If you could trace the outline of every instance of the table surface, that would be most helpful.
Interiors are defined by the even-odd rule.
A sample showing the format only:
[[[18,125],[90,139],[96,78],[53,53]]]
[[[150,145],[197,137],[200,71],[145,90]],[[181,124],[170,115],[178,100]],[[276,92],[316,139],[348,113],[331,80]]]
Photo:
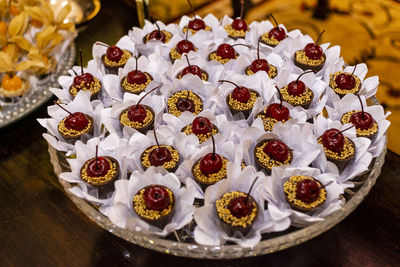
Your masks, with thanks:
[[[105,231],[85,216],[64,193],[53,171],[47,150],[47,144],[41,135],[44,131],[35,119],[47,117],[46,105],[29,116],[0,131],[0,266],[165,266],[205,266],[257,266],[261,265],[278,266],[350,266],[357,265],[380,266],[400,266],[400,157],[389,151],[380,177],[368,196],[350,216],[329,231],[312,240],[297,246],[274,254],[244,259],[219,261],[186,259],[159,253],[133,245]],[[77,38],[77,45],[90,53],[90,44],[98,39],[102,40],[100,32],[111,30],[119,37],[127,30],[118,26],[128,23],[131,18],[123,14],[118,17],[119,21],[113,20],[107,25],[96,23],[89,25],[91,34],[82,35]],[[100,18],[109,16],[122,8],[116,6],[103,10],[99,14]]]

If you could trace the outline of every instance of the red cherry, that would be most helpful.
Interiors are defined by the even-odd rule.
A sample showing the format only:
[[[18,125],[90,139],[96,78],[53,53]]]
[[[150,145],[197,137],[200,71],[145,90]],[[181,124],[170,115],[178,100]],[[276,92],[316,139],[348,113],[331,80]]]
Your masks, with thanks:
[[[266,117],[273,118],[279,121],[285,121],[289,120],[289,109],[284,106],[278,103],[274,103],[270,105],[267,108],[265,113]]]
[[[281,41],[286,38],[286,33],[284,29],[279,27],[275,27],[269,31],[268,36],[271,40],[272,36],[275,39],[279,41]]]
[[[118,47],[114,45],[109,47],[108,48],[106,53],[106,57],[111,61],[115,62],[119,62],[124,52],[123,51],[123,50]]]
[[[250,214],[254,207],[251,199],[247,197],[243,196],[239,196],[230,200],[228,204],[228,208],[232,215],[236,217],[237,218],[241,218],[246,216]]]
[[[76,112],[66,117],[66,118],[64,122],[66,128],[78,131],[80,131],[86,128],[89,123],[89,121],[85,114],[80,112]]]
[[[94,78],[92,74],[88,73],[84,73],[81,75],[76,75],[74,78],[73,83],[75,87],[84,88],[88,88],[94,82]]]
[[[371,115],[369,113],[365,112],[356,112],[358,113],[354,113],[350,118],[350,122],[355,125],[356,128],[358,129],[365,130],[370,129],[373,125],[373,119]]]
[[[251,69],[253,73],[257,73],[259,71],[266,71],[268,73],[270,69],[268,61],[264,59],[256,59],[251,63],[250,68]]]
[[[197,117],[193,120],[192,124],[191,129],[192,127],[192,132],[196,135],[202,134],[206,134],[210,132],[210,129],[212,129],[212,124],[208,118],[202,117]]]
[[[210,153],[206,155],[200,160],[199,167],[201,171],[204,175],[208,175],[210,174],[219,172],[222,168],[223,162],[223,160],[221,156],[217,154]]]
[[[163,186],[157,185],[151,185],[146,188],[143,194],[143,196],[146,208],[152,210],[162,211],[163,210],[169,206],[171,201],[168,192]]]
[[[110,164],[106,158],[104,157],[97,157],[97,161],[96,162],[96,158],[91,159],[91,160],[88,165],[86,170],[87,174],[91,177],[101,177],[106,175],[110,169],[111,168]]]
[[[289,150],[287,146],[282,142],[278,140],[274,140],[267,142],[267,143],[263,149],[264,153],[265,153],[271,158],[280,162],[283,162],[288,159],[289,155]]]
[[[338,88],[343,89],[349,90],[354,88],[356,83],[355,79],[352,74],[341,73],[335,78],[335,82]]]
[[[234,20],[231,25],[232,28],[237,31],[246,31],[248,30],[248,26],[246,21],[242,19],[238,18]]]
[[[157,147],[150,152],[149,157],[149,161],[152,167],[153,166],[162,166],[165,162],[169,162],[172,159],[170,151],[165,147]]]
[[[299,81],[293,81],[288,84],[287,90],[289,94],[290,95],[294,96],[298,96],[304,93],[306,89],[306,87],[304,83],[302,81],[298,80]]]
[[[134,71],[130,71],[127,75],[127,82],[131,84],[145,84],[147,81],[148,77],[142,71],[136,70],[132,70]]]
[[[236,55],[234,48],[230,45],[226,43],[222,43],[224,44],[219,45],[216,51],[217,56],[219,56],[224,59],[234,59]]]
[[[306,45],[304,49],[305,55],[309,58],[315,60],[321,59],[323,52],[322,48],[318,45],[314,43],[310,43]]]
[[[232,93],[232,98],[242,103],[247,103],[247,102],[250,98],[251,97],[249,89],[245,87],[241,86],[235,88]]]
[[[149,40],[154,40],[152,39],[160,41],[164,43],[166,40],[166,36],[164,32],[157,30],[155,30],[151,32],[148,37]]]
[[[186,98],[179,98],[177,103],[176,105],[178,109],[178,110],[183,111],[187,111],[194,112],[195,110],[195,105],[193,100]]]
[[[206,27],[206,25],[204,21],[200,19],[194,18],[196,19],[190,20],[188,24],[188,28],[193,30],[195,31],[204,30]]]
[[[337,129],[333,128],[330,129],[325,131],[323,135],[322,136],[322,142],[324,147],[334,152],[340,153],[344,148],[345,138],[341,132]]]
[[[175,49],[179,54],[188,53],[191,51],[195,51],[195,47],[193,43],[187,40],[182,40],[178,42],[175,48]]]
[[[318,198],[320,191],[320,185],[315,181],[311,179],[305,179],[298,182],[297,181],[296,190],[296,198],[304,202],[309,203],[313,202],[318,199]]]
[[[196,65],[191,65],[186,67],[182,70],[181,75],[181,77],[185,76],[187,74],[191,73],[191,74],[199,76],[201,79],[202,77],[202,72],[201,68]]]
[[[135,122],[143,123],[143,122],[147,115],[147,111],[145,107],[141,105],[134,105],[130,107],[127,114],[129,120]]]

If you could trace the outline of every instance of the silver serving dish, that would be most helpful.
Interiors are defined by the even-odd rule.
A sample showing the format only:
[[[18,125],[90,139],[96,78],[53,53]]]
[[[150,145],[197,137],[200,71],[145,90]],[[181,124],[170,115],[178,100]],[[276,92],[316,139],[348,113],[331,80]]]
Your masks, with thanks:
[[[15,104],[11,104],[5,105],[0,108],[0,129],[22,118],[32,112],[38,108],[47,101],[53,96],[52,92],[50,90],[51,87],[59,87],[58,82],[58,77],[62,75],[68,75],[68,70],[72,68],[74,64],[76,52],[74,43],[72,43],[67,49],[62,56],[59,61],[55,71],[45,78],[45,81],[39,81],[37,85],[37,90],[28,96],[23,98],[21,102]]]

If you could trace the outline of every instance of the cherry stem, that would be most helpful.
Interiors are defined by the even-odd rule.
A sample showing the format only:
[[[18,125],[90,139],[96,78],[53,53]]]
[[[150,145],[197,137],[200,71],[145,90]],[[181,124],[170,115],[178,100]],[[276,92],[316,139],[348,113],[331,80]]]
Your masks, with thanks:
[[[194,19],[195,19],[194,9],[192,5],[190,0],[187,0],[188,3],[190,7],[192,15],[193,15]]]
[[[362,112],[362,116],[364,119],[364,109],[363,104],[361,98],[359,94],[356,94],[359,100],[361,106]]]
[[[160,146],[156,133],[156,128],[154,127],[153,133],[156,143],[158,147],[159,152],[160,150]]]
[[[192,69],[192,65],[191,67],[187,54],[185,54],[185,55],[189,68]]]
[[[155,90],[159,88],[159,86],[158,86],[154,88],[149,91],[142,97],[141,97],[136,105],[136,108],[138,108],[141,101],[149,94]]]
[[[325,28],[319,35],[315,43],[316,44],[318,44],[319,41],[325,31]]]
[[[300,77],[304,75],[305,74],[313,72],[312,70],[308,70],[299,75],[296,81],[296,85],[299,81]]]
[[[72,68],[73,73],[77,76],[78,76],[77,72],[73,69]]]
[[[275,87],[277,90],[279,95],[280,103],[280,108],[282,108],[282,104],[283,100],[282,99],[282,95],[279,88],[275,85]]]
[[[357,61],[351,74],[352,75],[354,75],[354,73],[358,64]]]
[[[100,42],[96,42],[96,45],[99,45],[109,48],[110,46],[106,44]]]
[[[333,137],[335,137],[340,134],[350,129],[356,125],[353,125],[349,127],[333,135]]]
[[[252,48],[248,45],[244,44],[236,44],[232,45],[232,47],[240,45],[243,46],[247,46],[245,47]]]
[[[55,104],[65,111],[71,115],[72,115],[72,113],[63,107],[56,101],[54,101],[54,105]]]
[[[79,49],[80,56],[81,70],[81,75],[84,74],[83,64],[82,53],[82,49]]]
[[[274,21],[276,25],[277,28],[279,28],[279,25],[277,21],[271,12],[270,15]]]
[[[226,82],[230,83],[234,85],[238,88],[240,87],[235,83],[231,81],[225,80],[220,80],[217,82]]]
[[[244,0],[240,0],[241,8],[240,19],[242,19],[243,15],[244,4]]]
[[[135,72],[137,75],[138,67],[138,58],[139,57],[135,56],[135,60],[136,64],[135,68]]]
[[[98,159],[98,145],[96,145],[95,159],[96,163],[96,170],[99,170]]]
[[[258,179],[260,177],[257,176],[251,185],[251,186],[247,195],[245,203],[248,204],[248,201],[249,197],[254,185],[255,185],[255,183]]]
[[[161,33],[161,31],[159,26],[156,21],[155,24],[158,30],[158,37]]]

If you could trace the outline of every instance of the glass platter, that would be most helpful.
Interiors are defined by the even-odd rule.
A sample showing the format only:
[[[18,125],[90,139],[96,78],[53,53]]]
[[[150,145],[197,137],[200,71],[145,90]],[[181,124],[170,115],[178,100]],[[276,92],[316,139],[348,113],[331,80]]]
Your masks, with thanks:
[[[51,87],[58,87],[58,77],[62,75],[68,75],[68,70],[72,68],[75,60],[75,56],[76,52],[74,43],[72,43],[66,50],[60,60],[55,72],[52,73],[47,77],[45,82],[38,81],[37,90],[30,95],[24,98],[20,103],[11,105],[0,106],[0,129],[22,118],[32,112],[38,108],[47,101],[53,96],[52,92],[50,90]]]
[[[59,181],[68,196],[77,206],[82,212],[100,226],[111,233],[127,241],[140,246],[163,253],[179,256],[193,258],[224,259],[229,259],[255,256],[277,252],[302,243],[315,237],[328,230],[340,222],[345,218],[361,203],[375,183],[381,172],[381,168],[384,163],[386,147],[379,156],[372,161],[369,171],[357,177],[353,180],[355,187],[350,189],[346,189],[344,196],[346,201],[341,210],[339,210],[329,215],[324,221],[318,222],[304,228],[292,228],[288,231],[278,233],[273,236],[269,235],[264,236],[260,243],[253,247],[249,248],[244,248],[238,245],[207,246],[195,244],[189,233],[194,229],[187,226],[165,239],[159,237],[131,231],[117,227],[105,216],[98,211],[96,207],[85,200],[79,198],[72,194],[69,190],[73,185],[63,180],[59,179]],[[69,167],[64,155],[56,151],[53,147],[49,146],[50,159],[58,178],[61,172],[67,171]]]

